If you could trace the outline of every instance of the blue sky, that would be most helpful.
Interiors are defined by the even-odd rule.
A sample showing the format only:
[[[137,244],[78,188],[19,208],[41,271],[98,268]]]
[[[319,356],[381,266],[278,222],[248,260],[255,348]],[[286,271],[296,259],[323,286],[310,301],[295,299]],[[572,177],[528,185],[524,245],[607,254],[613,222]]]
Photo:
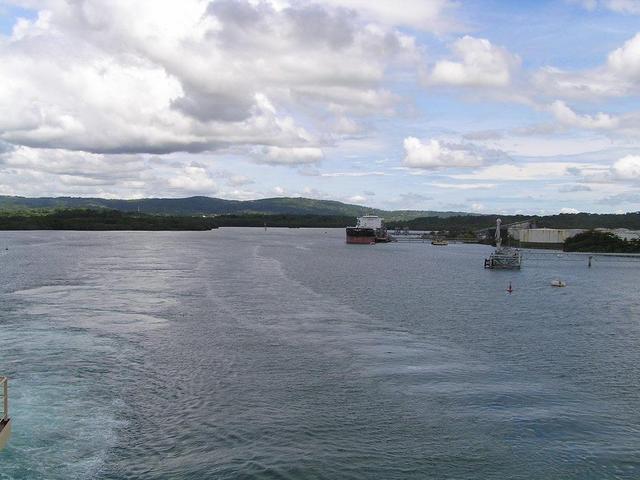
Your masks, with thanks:
[[[405,0],[402,10],[392,1],[334,0],[311,2],[280,0],[232,0],[161,2],[27,0],[0,4],[0,194],[38,196],[62,195],[124,197],[205,195],[241,199],[292,196],[332,199],[378,207],[508,213],[619,212],[640,210],[640,0],[490,1]]]

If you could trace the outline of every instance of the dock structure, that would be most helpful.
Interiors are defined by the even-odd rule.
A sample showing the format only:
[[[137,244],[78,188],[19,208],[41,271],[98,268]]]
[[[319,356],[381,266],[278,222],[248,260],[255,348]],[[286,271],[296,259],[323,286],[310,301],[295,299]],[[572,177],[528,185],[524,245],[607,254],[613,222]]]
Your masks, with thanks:
[[[527,262],[538,260],[539,261],[563,261],[584,262],[590,268],[594,262],[633,262],[637,262],[640,266],[640,253],[635,253],[579,252],[549,251],[545,251],[522,249],[523,256],[527,259]]]
[[[414,232],[402,230],[395,230],[393,236],[393,241],[403,243],[430,243],[434,240],[445,240],[450,243],[470,243],[477,244],[478,242],[476,238],[471,237],[449,237],[437,232]]]
[[[496,221],[495,238],[496,249],[489,257],[484,260],[484,269],[507,269],[511,270],[516,269],[520,269],[522,264],[522,254],[520,250],[509,247],[502,247],[501,226],[501,220],[499,217]]]
[[[11,420],[9,416],[8,384],[8,380],[6,377],[0,376],[0,394],[2,397],[0,416],[0,450],[5,447],[5,446],[8,441],[11,431]]]

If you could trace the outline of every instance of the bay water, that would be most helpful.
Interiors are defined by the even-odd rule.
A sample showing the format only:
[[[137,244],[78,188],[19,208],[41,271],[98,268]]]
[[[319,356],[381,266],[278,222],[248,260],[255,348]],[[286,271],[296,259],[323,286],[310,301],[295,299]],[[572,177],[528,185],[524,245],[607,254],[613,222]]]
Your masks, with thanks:
[[[454,244],[439,248],[426,243],[400,243],[369,246],[345,245],[343,230],[226,228],[208,232],[0,232],[0,374],[9,376],[13,436],[0,457],[0,479],[582,479],[640,479],[640,262],[607,262],[567,261],[552,255],[525,262],[521,272],[489,271],[482,268],[490,246]],[[556,277],[568,282],[566,289],[549,286]],[[505,292],[510,281],[515,292]]]

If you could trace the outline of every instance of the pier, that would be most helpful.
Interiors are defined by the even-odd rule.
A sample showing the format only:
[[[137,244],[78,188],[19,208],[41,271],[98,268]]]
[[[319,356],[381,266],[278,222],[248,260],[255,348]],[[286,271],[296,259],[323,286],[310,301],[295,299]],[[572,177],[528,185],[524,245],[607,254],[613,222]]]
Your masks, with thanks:
[[[548,251],[530,250],[522,249],[523,259],[525,262],[534,261],[564,261],[583,262],[590,268],[594,262],[627,262],[631,261],[640,262],[640,254],[632,253],[608,253],[578,252]]]
[[[477,239],[465,237],[455,237],[451,238],[429,233],[417,232],[399,233],[396,231],[392,236],[392,241],[403,243],[429,243],[433,240],[444,238],[448,243],[469,243],[476,244],[478,243]]]
[[[0,406],[1,407],[0,414],[0,449],[4,448],[4,447],[8,441],[11,431],[11,420],[8,411],[9,407],[8,392],[8,381],[6,377],[0,376],[0,395],[1,399]]]

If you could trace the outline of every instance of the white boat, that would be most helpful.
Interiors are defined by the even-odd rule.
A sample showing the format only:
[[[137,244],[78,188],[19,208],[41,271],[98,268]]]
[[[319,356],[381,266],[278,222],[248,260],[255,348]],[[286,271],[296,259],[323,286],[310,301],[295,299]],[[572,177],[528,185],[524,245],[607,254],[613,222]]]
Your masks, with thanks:
[[[6,377],[0,376],[0,393],[2,396],[2,404],[1,402],[2,409],[0,412],[0,449],[4,448],[8,441],[11,433],[11,420],[8,415],[8,381]]]
[[[501,233],[500,232],[501,219],[498,218],[496,222],[496,231],[495,235],[496,249],[484,263],[484,267],[490,269],[521,269],[522,255],[519,249],[508,247],[502,247]]]
[[[431,245],[438,246],[446,246],[448,245],[448,241],[445,239],[435,239],[431,241]]]
[[[566,283],[563,281],[558,279],[551,281],[551,286],[558,287],[566,287]]]

